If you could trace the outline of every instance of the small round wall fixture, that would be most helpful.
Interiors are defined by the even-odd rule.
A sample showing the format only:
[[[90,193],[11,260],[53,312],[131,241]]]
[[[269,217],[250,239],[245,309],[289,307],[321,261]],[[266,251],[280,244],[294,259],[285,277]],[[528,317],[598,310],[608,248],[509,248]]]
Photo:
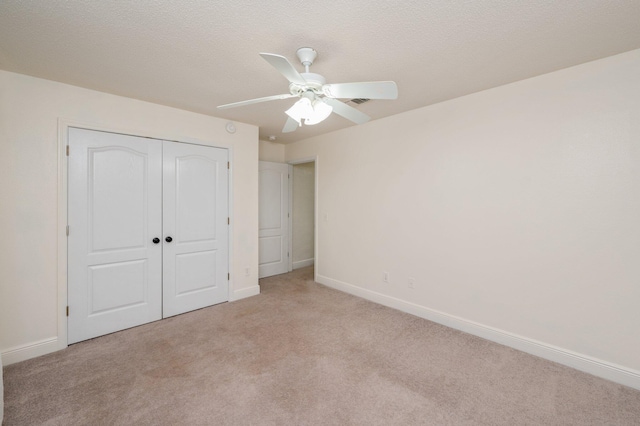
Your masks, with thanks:
[[[233,134],[236,132],[236,128],[233,122],[229,121],[231,122],[227,122],[226,127],[226,131],[231,134]]]

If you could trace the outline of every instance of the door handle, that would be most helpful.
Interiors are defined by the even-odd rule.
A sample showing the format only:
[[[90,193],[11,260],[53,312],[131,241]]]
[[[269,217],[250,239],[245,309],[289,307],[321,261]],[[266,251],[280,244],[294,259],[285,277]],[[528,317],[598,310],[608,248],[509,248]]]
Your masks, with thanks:
[[[167,236],[165,239],[166,242],[168,243],[172,242],[173,239],[171,238],[173,237]]]
[[[160,239],[156,237],[157,238],[153,238],[152,242],[155,244],[158,244],[160,241]]]

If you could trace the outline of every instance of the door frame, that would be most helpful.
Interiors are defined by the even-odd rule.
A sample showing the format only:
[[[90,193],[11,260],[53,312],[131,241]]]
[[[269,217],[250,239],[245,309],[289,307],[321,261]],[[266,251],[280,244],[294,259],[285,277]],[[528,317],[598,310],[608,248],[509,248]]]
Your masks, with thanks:
[[[293,228],[292,224],[293,220],[293,165],[287,162],[288,166],[288,174],[289,178],[287,183],[288,185],[288,209],[287,213],[288,223],[287,222],[288,230],[288,263],[287,268],[288,272],[293,271]]]
[[[314,162],[314,281],[317,282],[320,261],[319,250],[319,235],[318,231],[319,207],[319,155],[315,155],[287,161],[292,169],[293,165]],[[289,210],[292,211],[293,201],[293,193],[292,189],[293,181],[293,172],[290,180],[289,203]],[[290,249],[292,252],[292,214],[290,214],[289,227]],[[293,254],[290,257],[290,272],[292,269],[292,264]]]
[[[35,356],[41,355],[51,352],[51,343],[58,350],[68,347],[67,318],[66,313],[68,294],[68,246],[67,242],[68,192],[68,158],[66,154],[68,143],[68,129],[71,127],[120,134],[191,144],[227,149],[229,163],[233,166],[233,147],[217,145],[213,142],[209,142],[186,137],[180,137],[176,139],[175,135],[167,135],[162,132],[149,131],[127,128],[117,128],[94,123],[83,122],[62,118],[58,118],[58,125],[57,146],[58,150],[57,173],[57,338],[49,339],[36,344],[40,349],[33,347]],[[233,219],[233,167],[230,166],[228,180],[228,216]],[[228,269],[230,273],[233,269],[233,221],[232,219],[228,229]],[[229,301],[233,301],[234,290],[233,277],[228,280]]]

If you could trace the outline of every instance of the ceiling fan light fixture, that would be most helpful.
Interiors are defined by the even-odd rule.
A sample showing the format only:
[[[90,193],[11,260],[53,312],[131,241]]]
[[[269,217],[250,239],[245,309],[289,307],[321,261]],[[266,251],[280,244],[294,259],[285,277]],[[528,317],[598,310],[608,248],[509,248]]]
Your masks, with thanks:
[[[311,117],[307,117],[304,121],[305,125],[314,125],[319,123],[325,120],[332,112],[333,108],[329,105],[325,103],[319,99],[314,102],[313,109],[313,114]]]
[[[298,122],[298,125],[301,126],[302,120],[313,115],[314,112],[312,104],[310,99],[306,97],[303,97],[295,103],[292,107],[285,111],[286,114],[293,119]]]
[[[305,125],[313,125],[321,122],[327,118],[332,112],[333,108],[325,103],[320,99],[315,98],[315,94],[308,90],[292,107],[285,111],[286,114],[294,120],[301,126],[303,121]]]

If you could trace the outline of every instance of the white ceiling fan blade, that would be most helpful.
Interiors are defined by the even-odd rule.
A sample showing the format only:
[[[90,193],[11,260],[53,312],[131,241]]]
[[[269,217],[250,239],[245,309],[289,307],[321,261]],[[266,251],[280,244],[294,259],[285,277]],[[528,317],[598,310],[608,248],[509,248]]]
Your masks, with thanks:
[[[268,53],[260,53],[260,55],[266,60],[283,75],[291,82],[302,86],[306,85],[306,82],[302,76],[298,72],[294,67],[284,56]]]
[[[398,91],[396,83],[392,81],[379,81],[375,82],[342,83],[334,84],[324,84],[323,91],[325,95],[331,98],[352,98],[375,99],[397,99],[398,95]]]
[[[289,116],[282,130],[282,133],[287,133],[295,131],[299,126],[298,122]]]
[[[371,118],[367,115],[356,109],[336,99],[328,98],[322,98],[323,102],[333,107],[333,112],[341,116],[358,124],[362,124],[368,122]]]
[[[217,106],[218,109],[224,109],[238,107],[258,103],[274,100],[278,100],[285,99],[293,97],[297,97],[299,95],[287,94],[282,94],[280,95],[276,95],[265,97],[248,100],[233,103]]]

